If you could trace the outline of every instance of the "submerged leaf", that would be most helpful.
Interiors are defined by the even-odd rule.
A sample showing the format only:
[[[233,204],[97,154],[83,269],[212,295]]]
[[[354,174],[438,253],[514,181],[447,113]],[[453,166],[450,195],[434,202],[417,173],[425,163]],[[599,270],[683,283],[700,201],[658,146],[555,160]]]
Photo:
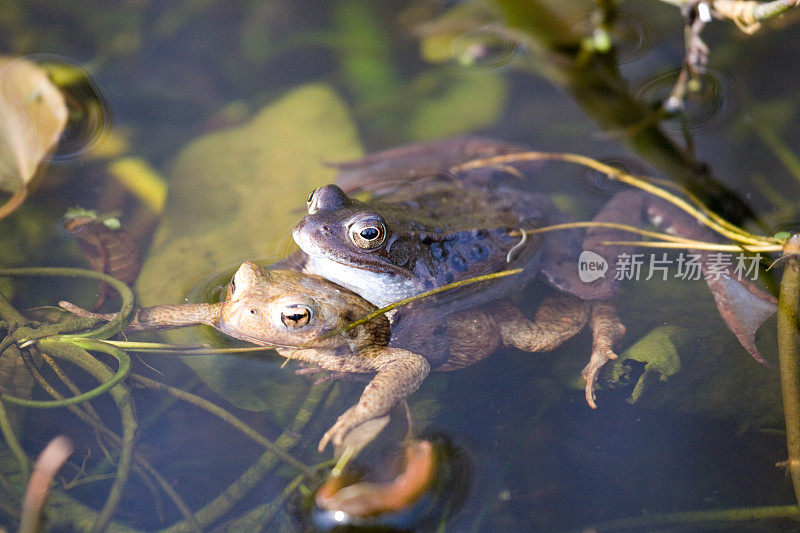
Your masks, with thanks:
[[[290,228],[299,216],[309,191],[334,179],[336,171],[324,163],[358,158],[362,153],[355,128],[342,101],[328,86],[316,84],[295,89],[257,113],[251,121],[241,127],[208,134],[193,141],[179,154],[173,168],[163,220],[154,237],[154,244],[142,270],[137,286],[142,305],[178,303],[207,276],[226,267],[252,258],[276,256],[290,238]],[[262,369],[255,372],[240,357],[193,357],[187,363],[212,389],[239,406],[255,410],[275,409],[276,404],[292,405],[304,391],[291,382],[289,371],[275,369],[276,377],[271,382],[268,361],[249,360],[249,365],[260,364]],[[197,332],[192,329],[165,333],[171,342],[178,344],[194,344],[198,342]],[[279,379],[292,385],[281,389]]]
[[[680,371],[681,363],[678,350],[688,339],[687,331],[679,327],[662,326],[654,329],[630,347],[616,360],[610,365],[609,376],[611,385],[628,385],[632,371],[632,361],[644,364],[642,371],[628,400],[631,404],[637,402],[647,386],[650,379],[656,376],[663,382]]]
[[[68,211],[62,223],[65,230],[78,241],[81,251],[93,270],[107,274],[121,281],[130,284],[136,280],[141,267],[141,254],[138,243],[125,231],[120,228],[118,218],[100,217],[95,212],[79,209]],[[101,306],[108,292],[108,287],[102,283],[102,291],[99,300],[95,305],[96,310]]]
[[[36,65],[23,59],[0,56],[0,190],[15,193],[16,205],[0,206],[0,219],[15,209],[24,197],[28,186],[45,155],[56,145],[67,123],[68,113],[63,96],[56,86],[49,80],[46,72]]]

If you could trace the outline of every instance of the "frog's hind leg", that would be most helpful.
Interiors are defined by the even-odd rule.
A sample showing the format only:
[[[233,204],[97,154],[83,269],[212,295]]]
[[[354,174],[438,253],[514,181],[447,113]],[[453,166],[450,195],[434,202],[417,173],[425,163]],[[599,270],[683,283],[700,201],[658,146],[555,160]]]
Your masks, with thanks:
[[[530,352],[539,352],[550,351],[578,333],[586,325],[590,314],[591,304],[568,294],[558,294],[544,299],[537,310],[533,321],[526,318],[520,310],[509,305],[503,307],[500,314],[495,314],[494,318],[498,326],[503,344]]]
[[[552,350],[576,334],[589,322],[593,333],[593,344],[590,360],[582,372],[585,382],[585,394],[588,405],[595,409],[594,386],[600,368],[608,361],[617,358],[612,348],[614,343],[625,334],[625,328],[618,318],[613,304],[605,302],[587,302],[566,294],[561,294],[545,298],[536,313],[534,321],[529,320],[517,309],[511,306],[505,306],[502,315],[495,315],[503,344],[531,352],[540,352]]]
[[[593,344],[590,360],[582,372],[585,382],[585,397],[588,404],[593,409],[597,407],[595,401],[594,386],[599,369],[607,362],[617,358],[612,348],[615,342],[625,334],[625,326],[620,322],[613,304],[606,302],[593,302],[591,309],[590,325],[593,333]]]

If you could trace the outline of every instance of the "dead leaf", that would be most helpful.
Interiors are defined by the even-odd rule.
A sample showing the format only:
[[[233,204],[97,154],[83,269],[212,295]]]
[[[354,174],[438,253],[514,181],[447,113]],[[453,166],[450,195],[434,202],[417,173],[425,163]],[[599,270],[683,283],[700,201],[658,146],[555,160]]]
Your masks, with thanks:
[[[29,185],[46,154],[55,147],[67,123],[68,111],[63,95],[49,79],[46,71],[33,63],[20,58],[0,57],[0,190],[12,193],[12,198],[0,207],[0,220],[11,213],[24,201]]]

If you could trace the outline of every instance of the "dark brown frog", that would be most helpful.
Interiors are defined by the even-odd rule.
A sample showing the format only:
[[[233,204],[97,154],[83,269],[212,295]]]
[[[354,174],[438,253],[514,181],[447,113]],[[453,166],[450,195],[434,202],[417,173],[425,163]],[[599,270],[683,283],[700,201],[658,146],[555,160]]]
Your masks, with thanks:
[[[471,288],[446,303],[432,303],[444,315],[506,297],[516,288],[541,273],[551,285],[584,301],[596,336],[590,360],[584,371],[587,402],[594,408],[593,385],[598,369],[608,360],[616,357],[611,347],[625,330],[616,317],[612,303],[621,276],[616,275],[617,257],[635,250],[631,247],[602,245],[606,241],[630,240],[630,235],[619,230],[593,229],[582,235],[574,229],[533,236],[525,231],[570,220],[544,197],[502,185],[495,185],[485,168],[409,182],[366,203],[347,196],[337,185],[320,186],[308,198],[308,213],[294,229],[293,236],[307,257],[302,265],[306,272],[319,275],[350,289],[379,306],[447,283],[505,268],[524,267],[526,276],[479,289]],[[688,239],[715,241],[715,236],[690,216],[665,201],[641,191],[625,191],[614,197],[598,216],[597,221],[643,225],[647,219],[660,228]],[[761,361],[754,342],[755,329],[776,309],[774,299],[747,281],[736,280],[728,268],[730,276],[706,278],[723,317],[745,347]],[[578,262],[583,251],[595,252],[610,268],[607,275],[590,282],[582,280]],[[349,167],[360,168],[377,189],[380,181],[368,172],[383,159],[379,153]],[[495,158],[507,165],[514,161],[514,154]],[[700,252],[704,269],[709,254]],[[514,345],[523,350],[536,351],[521,343]],[[395,151],[388,151],[385,157],[394,158]],[[421,145],[420,153],[431,153]]]

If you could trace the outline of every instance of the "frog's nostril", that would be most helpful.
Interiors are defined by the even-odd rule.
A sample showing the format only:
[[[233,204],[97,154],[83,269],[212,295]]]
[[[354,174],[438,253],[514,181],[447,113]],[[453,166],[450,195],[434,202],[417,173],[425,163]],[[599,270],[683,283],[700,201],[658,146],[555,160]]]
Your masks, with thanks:
[[[321,227],[321,231],[325,233],[329,233],[330,231],[329,227],[326,225],[322,225]]]

